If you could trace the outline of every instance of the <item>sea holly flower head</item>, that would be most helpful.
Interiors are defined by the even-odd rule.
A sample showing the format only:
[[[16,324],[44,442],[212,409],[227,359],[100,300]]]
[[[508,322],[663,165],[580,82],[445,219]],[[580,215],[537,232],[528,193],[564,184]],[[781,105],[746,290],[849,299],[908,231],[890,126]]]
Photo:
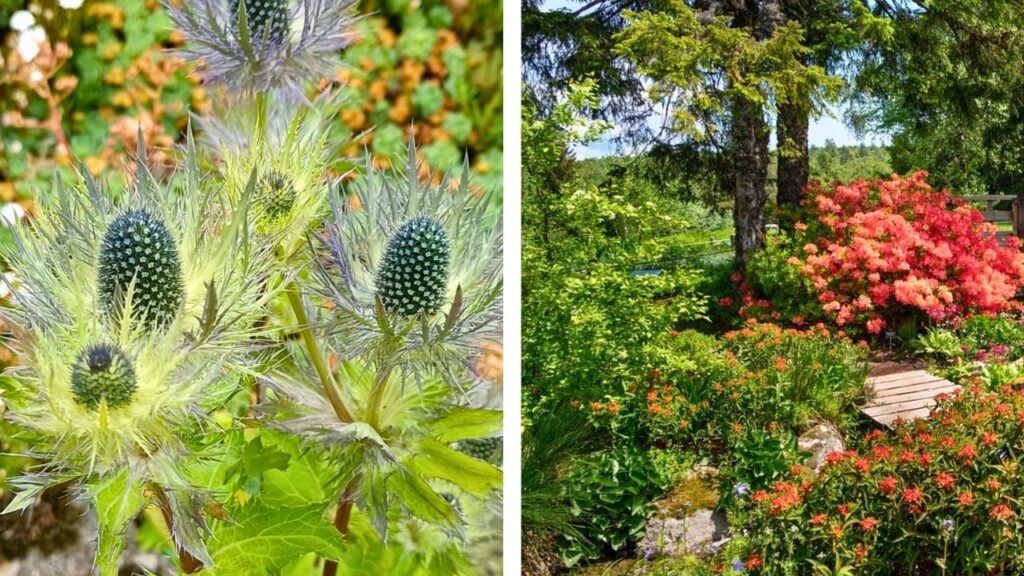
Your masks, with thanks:
[[[341,100],[325,95],[315,108],[297,109],[279,98],[267,97],[262,114],[251,108],[241,106],[229,112],[219,121],[203,121],[202,126],[209,147],[215,150],[229,198],[236,207],[245,207],[243,200],[247,199],[250,230],[263,238],[265,244],[273,246],[280,260],[286,260],[307,243],[307,230],[328,213],[327,197],[336,180],[329,168],[343,142],[331,141],[329,129]]]
[[[347,199],[333,198],[333,218],[322,237],[326,252],[311,287],[330,301],[333,314],[331,325],[340,348],[376,363],[391,363],[404,367],[406,375],[440,368],[449,382],[457,382],[490,343],[500,342],[501,246],[500,213],[491,212],[491,193],[471,191],[467,167],[458,183],[446,177],[433,178],[417,163],[414,144],[410,144],[409,162],[404,172],[383,173],[367,165],[365,177],[346,184]]]
[[[10,482],[19,493],[6,511],[20,511],[48,486],[67,483],[90,498],[97,509],[113,506],[125,514],[114,519],[101,513],[97,563],[102,572],[117,562],[124,525],[154,497],[175,517],[175,542],[192,556],[209,563],[202,540],[202,508],[208,496],[192,488],[181,463],[188,452],[185,439],[219,395],[229,396],[237,385],[222,368],[245,359],[250,350],[255,321],[262,316],[266,296],[261,291],[268,274],[268,259],[251,245],[244,211],[225,219],[231,205],[219,186],[209,186],[197,166],[190,136],[183,170],[173,182],[159,183],[148,170],[140,138],[140,156],[131,185],[122,194],[110,194],[81,167],[81,184],[69,185],[57,180],[55,201],[41,205],[31,225],[14,229],[15,243],[3,248],[5,260],[17,271],[18,283],[10,287],[12,307],[2,309],[5,324],[17,335],[11,342],[22,363],[12,374],[5,416],[19,424],[32,441],[33,453],[47,464]]]
[[[169,1],[164,3],[175,24],[185,35],[189,43],[182,55],[198,62],[200,73],[205,82],[224,86],[233,93],[244,95],[256,94],[280,88],[297,97],[301,97],[304,85],[309,81],[333,76],[339,65],[339,52],[355,41],[353,8],[354,2],[350,0],[189,0],[178,5]]]
[[[432,315],[437,312],[445,296],[450,255],[450,244],[443,226],[433,218],[419,216],[411,219],[401,226],[387,242],[376,280],[378,295],[386,310],[405,316],[420,314]]]
[[[79,404],[94,410],[102,403],[111,408],[117,408],[130,403],[137,387],[135,372],[130,358],[116,346],[102,344],[89,347],[80,354],[72,370],[71,385],[74,398]]]
[[[100,251],[98,277],[101,304],[108,314],[114,314],[121,304],[120,300],[128,291],[130,286],[134,286],[135,310],[137,318],[151,328],[160,328],[173,320],[182,304],[183,288],[181,277],[181,266],[174,240],[163,220],[143,210],[129,210],[116,217],[105,232]]]

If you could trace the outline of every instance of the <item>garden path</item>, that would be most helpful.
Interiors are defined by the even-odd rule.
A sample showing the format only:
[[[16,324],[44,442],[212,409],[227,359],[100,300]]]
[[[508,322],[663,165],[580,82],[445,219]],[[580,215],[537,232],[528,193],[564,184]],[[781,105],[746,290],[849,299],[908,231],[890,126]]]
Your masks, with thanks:
[[[912,370],[868,377],[866,384],[869,401],[860,409],[863,413],[880,424],[889,427],[899,418],[906,420],[928,417],[931,410],[936,403],[936,397],[944,393],[952,393],[961,386],[922,370]]]

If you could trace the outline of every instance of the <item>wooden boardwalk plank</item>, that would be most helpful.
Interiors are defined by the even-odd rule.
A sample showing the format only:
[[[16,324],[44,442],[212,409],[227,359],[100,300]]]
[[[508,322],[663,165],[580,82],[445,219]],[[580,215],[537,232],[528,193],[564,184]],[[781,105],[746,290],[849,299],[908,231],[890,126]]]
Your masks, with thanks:
[[[942,394],[950,394],[961,388],[958,385],[922,370],[915,370],[906,372],[889,374],[882,376],[867,378],[866,385],[869,401],[860,408],[864,414],[884,426],[891,426],[896,419],[910,420],[920,418],[926,418],[936,403],[936,397]]]
[[[898,395],[878,396],[864,406],[866,407],[884,405],[890,405],[912,400],[926,398],[933,399],[942,393],[949,394],[954,392],[960,387],[954,384],[947,384],[941,388],[927,389],[912,389]]]

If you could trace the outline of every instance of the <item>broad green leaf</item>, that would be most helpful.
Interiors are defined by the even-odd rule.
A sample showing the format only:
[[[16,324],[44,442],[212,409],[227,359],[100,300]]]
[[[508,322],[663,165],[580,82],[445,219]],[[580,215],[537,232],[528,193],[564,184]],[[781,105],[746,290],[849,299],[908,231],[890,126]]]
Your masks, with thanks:
[[[492,436],[502,430],[502,411],[495,410],[459,407],[453,409],[446,415],[431,425],[432,435],[443,443],[449,443],[471,438],[480,438]]]
[[[459,518],[451,504],[431,489],[425,481],[411,473],[402,470],[398,470],[387,478],[387,487],[409,513],[422,520],[455,530],[459,524]]]
[[[409,466],[417,471],[420,476],[428,478],[437,478],[449,481],[470,493],[481,497],[502,487],[502,474],[501,470],[485,462],[453,449],[437,441],[426,439],[420,443],[420,451],[409,461]]]
[[[146,503],[141,485],[133,479],[127,470],[101,478],[88,488],[96,508],[98,527],[96,556],[95,560],[100,576],[112,576],[118,574],[118,562],[125,545],[125,528],[140,512]]]
[[[321,505],[312,505],[299,508],[272,508],[261,505],[254,505],[238,513],[235,518],[237,525],[218,524],[209,546],[215,568],[209,573],[221,576],[250,576],[278,574],[280,570],[301,556],[312,553],[331,559],[339,559],[343,552],[341,536],[324,515]]]

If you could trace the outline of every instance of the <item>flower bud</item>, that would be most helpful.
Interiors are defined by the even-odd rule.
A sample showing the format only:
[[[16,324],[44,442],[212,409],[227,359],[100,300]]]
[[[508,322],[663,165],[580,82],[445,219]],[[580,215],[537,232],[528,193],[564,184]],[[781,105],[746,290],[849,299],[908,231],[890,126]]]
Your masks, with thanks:
[[[137,387],[136,376],[130,360],[125,353],[115,346],[103,344],[89,347],[79,355],[72,369],[71,386],[75,401],[91,410],[96,409],[103,400],[109,408],[115,408],[129,404]]]
[[[100,301],[107,313],[114,314],[121,306],[133,279],[135,283],[132,299],[133,317],[151,328],[163,328],[175,318],[182,304],[184,293],[180,261],[174,240],[162,220],[142,210],[133,210],[124,213],[112,222],[102,242],[98,273]]]
[[[295,187],[287,177],[276,171],[271,171],[264,175],[258,182],[253,202],[253,208],[256,218],[257,228],[262,230],[287,216],[291,211],[295,201],[296,193]]]
[[[449,239],[441,223],[430,217],[416,217],[404,223],[388,241],[381,264],[378,270],[376,285],[378,294],[386,310],[406,316],[412,316],[419,313],[434,314],[442,304],[446,292],[450,254]]]

